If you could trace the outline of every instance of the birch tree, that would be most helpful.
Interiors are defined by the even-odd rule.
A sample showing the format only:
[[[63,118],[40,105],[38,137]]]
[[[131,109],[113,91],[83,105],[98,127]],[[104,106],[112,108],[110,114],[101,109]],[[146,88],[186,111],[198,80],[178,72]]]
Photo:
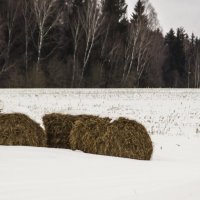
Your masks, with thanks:
[[[85,3],[83,10],[83,12],[79,14],[80,21],[84,31],[86,40],[86,44],[83,61],[83,65],[81,71],[80,81],[79,86],[81,86],[87,66],[88,63],[91,55],[92,50],[95,44],[96,39],[97,40],[101,33],[101,27],[103,20],[102,16],[101,15],[101,8],[99,5],[99,4],[98,0],[87,0]]]
[[[78,49],[80,42],[80,40],[83,35],[83,31],[80,18],[80,12],[82,12],[81,8],[77,5],[73,5],[72,1],[71,4],[68,4],[68,8],[66,11],[67,19],[65,25],[65,26],[69,26],[72,34],[74,48],[73,51],[73,62],[72,73],[71,88],[75,87],[75,83],[77,79],[77,73],[78,69],[77,63],[78,55]]]
[[[17,17],[18,9],[19,9],[20,1],[14,2],[11,0],[9,0],[6,2],[7,6],[5,9],[5,22],[2,26],[2,29],[6,30],[7,34],[7,39],[3,49],[1,53],[1,56],[3,56],[5,61],[4,64],[1,69],[1,73],[5,72],[9,70],[15,66],[9,63],[10,61],[10,54],[12,47],[13,46],[15,37],[14,36],[14,28]]]
[[[26,78],[26,83],[28,79],[28,60],[29,62],[28,50],[30,38],[31,37],[30,34],[33,24],[32,17],[32,13],[29,11],[31,11],[30,4],[28,0],[23,0],[22,3],[22,11],[24,22],[24,32],[25,48],[25,53],[24,58]]]
[[[61,12],[58,9],[56,5],[57,1],[55,0],[33,0],[33,11],[35,18],[36,24],[38,28],[38,33],[37,52],[37,58],[36,71],[39,71],[40,64],[42,57],[42,51],[44,44],[45,40],[48,36],[50,32],[56,25],[58,23]]]
[[[136,5],[131,24],[129,28],[127,44],[125,50],[125,60],[122,78],[122,85],[126,86],[131,75],[131,72],[134,71],[135,75],[134,75],[137,82],[137,87],[139,84],[139,82],[146,66],[147,66],[150,59],[150,47],[153,41],[152,32],[158,27],[156,14],[154,10],[152,6],[151,7],[148,1],[139,1]]]

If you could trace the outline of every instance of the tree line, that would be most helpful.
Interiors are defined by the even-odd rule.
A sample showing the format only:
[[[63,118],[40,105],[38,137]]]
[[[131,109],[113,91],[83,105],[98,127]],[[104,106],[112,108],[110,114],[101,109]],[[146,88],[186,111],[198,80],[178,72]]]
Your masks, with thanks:
[[[159,87],[182,88],[200,88],[200,39],[194,35],[190,36],[184,31],[184,28],[178,28],[176,31],[172,29],[164,36],[157,17],[156,11],[148,0],[138,0],[129,19],[127,16],[127,5],[124,0],[8,0],[0,0],[0,87],[3,88],[139,88],[155,88]]]

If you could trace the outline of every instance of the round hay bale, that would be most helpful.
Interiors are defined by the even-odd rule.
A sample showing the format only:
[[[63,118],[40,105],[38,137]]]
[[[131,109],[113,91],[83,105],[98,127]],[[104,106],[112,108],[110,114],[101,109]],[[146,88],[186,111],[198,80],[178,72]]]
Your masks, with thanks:
[[[151,139],[147,132],[147,131],[144,126],[135,121],[126,119],[124,118],[119,118],[119,119],[115,121],[109,125],[105,134],[103,137],[103,141],[105,144],[105,149],[103,149],[103,153],[104,155],[120,157],[135,159],[142,160],[150,160],[152,155],[153,149],[153,147]]]
[[[50,114],[46,115],[43,117],[43,121],[47,137],[47,143],[48,147],[55,148],[63,148],[70,149],[69,140],[69,134],[72,128],[72,126],[74,122],[74,117],[69,115],[65,115],[53,113],[54,114]]]
[[[74,123],[75,123],[76,120],[83,118],[88,118],[91,116],[87,115],[77,115],[79,116],[61,114],[57,113],[52,113],[54,114],[48,114],[43,117],[43,122],[44,124],[47,137],[47,143],[48,147],[54,148],[58,148],[71,149],[69,141],[69,136]]]
[[[93,117],[87,118],[83,118],[76,121],[71,131],[70,136],[70,145],[73,150],[80,150],[86,153],[97,154],[101,154],[102,150],[103,147],[104,149],[104,145],[101,140],[103,135],[105,134],[107,127],[111,120],[108,118],[102,118],[94,116]]]
[[[0,114],[0,145],[4,145],[23,146],[31,146],[42,147],[46,147],[46,136],[43,130],[40,126],[39,124],[38,124],[27,116],[23,114],[17,113],[13,113],[15,114]]]

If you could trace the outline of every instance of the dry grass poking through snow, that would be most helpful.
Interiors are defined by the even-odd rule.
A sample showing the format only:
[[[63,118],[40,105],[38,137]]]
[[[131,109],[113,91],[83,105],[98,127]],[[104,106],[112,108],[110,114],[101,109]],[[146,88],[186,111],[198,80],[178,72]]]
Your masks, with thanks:
[[[43,130],[40,126],[39,124],[38,124],[27,116],[23,114],[16,113],[14,114],[0,114],[0,145],[11,145],[24,146],[28,146],[45,147],[46,145],[46,136]]]

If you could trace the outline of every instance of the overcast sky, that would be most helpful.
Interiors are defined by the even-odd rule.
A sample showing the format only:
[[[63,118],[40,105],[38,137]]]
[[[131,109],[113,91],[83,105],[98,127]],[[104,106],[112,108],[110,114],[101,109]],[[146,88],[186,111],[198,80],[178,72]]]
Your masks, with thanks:
[[[163,29],[164,33],[170,31],[168,30],[172,27],[175,29],[181,26],[184,27],[187,33],[190,34],[194,31],[195,35],[200,36],[200,0],[149,0],[154,7],[158,15],[158,18]],[[129,6],[128,10],[130,14],[131,13],[137,0],[126,0]]]

